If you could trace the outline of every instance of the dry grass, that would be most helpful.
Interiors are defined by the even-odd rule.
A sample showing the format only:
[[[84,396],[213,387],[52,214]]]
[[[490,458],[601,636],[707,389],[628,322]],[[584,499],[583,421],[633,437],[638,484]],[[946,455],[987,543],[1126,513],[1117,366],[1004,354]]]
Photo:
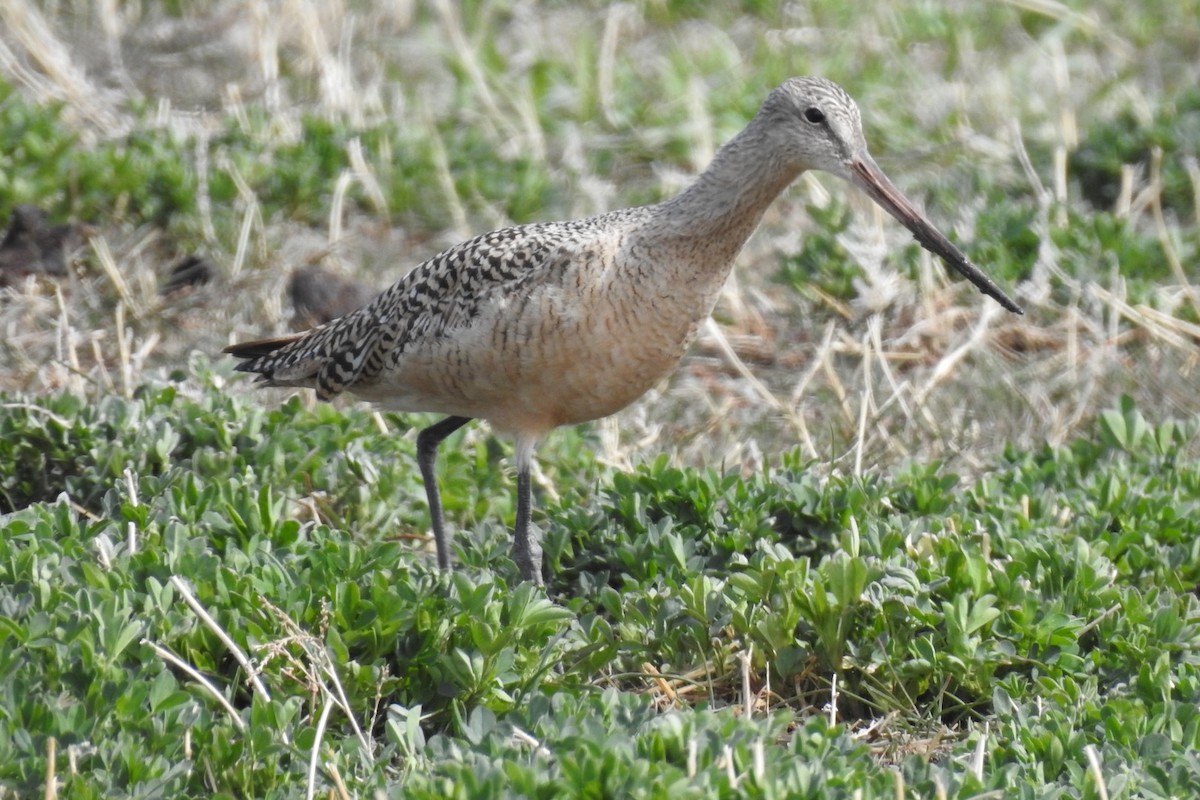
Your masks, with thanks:
[[[762,94],[761,71],[828,72],[858,96],[878,157],[900,185],[947,183],[961,188],[962,208],[930,210],[959,239],[969,240],[980,205],[965,187],[995,180],[1038,197],[1043,242],[1071,199],[1065,157],[1090,122],[1143,93],[1195,78],[1195,64],[1171,76],[1142,70],[1173,55],[1170,42],[1146,46],[1122,28],[1127,11],[1112,3],[1080,12],[1052,2],[1011,3],[1050,34],[1032,37],[1020,26],[915,39],[886,5],[846,21],[824,7],[786,6],[774,22],[722,16],[662,25],[663,4],[590,9],[480,3],[470,22],[448,1],[355,6],[301,1],[191,4],[181,20],[139,4],[35,4],[11,0],[0,5],[0,73],[34,101],[62,103],[86,144],[153,124],[193,138],[200,177],[234,168],[205,138],[258,105],[270,112],[279,142],[295,141],[301,116],[313,113],[361,127],[389,118],[414,127],[455,115],[495,140],[497,157],[531,152],[570,189],[542,218],[587,214],[627,204],[628,189],[673,192],[741,122],[713,116],[706,92]],[[1180,223],[1162,215],[1158,175],[1131,172],[1118,211],[1157,236],[1177,279],[1159,290],[1155,307],[1129,300],[1118,269],[1101,282],[1077,283],[1059,266],[1054,246],[1044,245],[1031,279],[1015,290],[1028,316],[1009,317],[924,258],[916,285],[894,271],[906,234],[861,198],[851,197],[855,222],[841,239],[866,276],[849,304],[818,293],[803,299],[769,279],[780,256],[797,252],[808,225],[803,208],[847,191],[824,176],[808,177],[777,203],[745,252],[711,326],[669,383],[596,430],[604,459],[620,465],[666,449],[682,462],[754,466],[795,445],[839,471],[857,473],[912,460],[942,460],[957,471],[975,471],[1009,441],[1020,450],[1067,441],[1125,392],[1154,416],[1200,414],[1195,387],[1200,329],[1179,314],[1200,304],[1176,245]],[[221,280],[180,297],[161,298],[156,289],[180,249],[160,231],[102,219],[85,258],[91,266],[60,287],[30,281],[0,299],[6,356],[0,386],[32,392],[130,393],[145,372],[180,366],[194,349],[213,356],[232,338],[283,330],[290,316],[283,289],[291,269],[313,260],[382,287],[440,247],[507,219],[458,195],[440,149],[441,181],[428,187],[450,210],[440,230],[407,230],[394,226],[379,177],[360,152],[331,193],[328,225],[320,231],[271,215],[246,186],[230,226],[214,222],[212,204],[201,196],[200,248],[219,266]],[[639,74],[649,91],[696,64],[680,95],[663,101],[684,111],[689,164],[620,162],[606,175],[589,172],[588,149],[618,140],[617,153],[655,151],[680,133],[632,116]],[[558,91],[594,93],[597,122],[547,132],[531,87],[530,66],[541,61],[577,71]],[[1025,141],[1050,143],[1054,163],[1031,164]],[[362,187],[367,207],[344,203],[351,186]],[[131,110],[135,101],[157,110],[151,120]],[[1144,76],[1112,88],[1111,74]],[[454,106],[463,93],[476,101],[469,109]],[[485,43],[505,56],[498,65]]]

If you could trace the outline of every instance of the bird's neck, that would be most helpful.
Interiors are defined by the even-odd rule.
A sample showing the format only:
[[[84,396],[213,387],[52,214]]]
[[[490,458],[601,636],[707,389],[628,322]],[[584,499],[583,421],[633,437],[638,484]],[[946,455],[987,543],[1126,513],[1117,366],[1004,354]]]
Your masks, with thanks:
[[[739,251],[756,228],[768,206],[799,175],[799,170],[785,163],[770,145],[766,132],[757,119],[720,149],[707,169],[685,191],[656,207],[657,227],[663,244],[680,253],[690,269],[717,272],[722,283]]]
[[[737,255],[757,225],[767,207],[799,172],[784,166],[784,160],[773,155],[766,133],[753,123],[718,152],[710,166],[681,194],[656,206],[638,210],[632,215],[617,214],[612,219],[635,222],[622,226],[616,239],[621,243],[600,283],[610,288],[603,300],[611,306],[614,318],[622,320],[630,347],[618,357],[635,366],[642,387],[647,387],[675,366],[715,305]]]

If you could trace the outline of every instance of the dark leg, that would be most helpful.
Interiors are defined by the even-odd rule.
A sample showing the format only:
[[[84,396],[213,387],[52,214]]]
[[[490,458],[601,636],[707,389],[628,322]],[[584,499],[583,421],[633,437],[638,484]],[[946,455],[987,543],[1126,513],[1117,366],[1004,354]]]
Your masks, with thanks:
[[[426,491],[437,552],[439,567],[444,570],[450,569],[449,545],[445,533],[443,516],[435,470],[435,464],[438,446],[449,435],[471,421],[469,417],[450,416],[420,431],[417,438],[417,453],[418,463]]]
[[[517,447],[518,472],[517,477],[517,501],[513,556],[524,580],[531,581],[538,585],[543,585],[542,570],[542,549],[530,524],[531,514],[531,486],[530,469],[532,442],[526,443],[518,440]]]

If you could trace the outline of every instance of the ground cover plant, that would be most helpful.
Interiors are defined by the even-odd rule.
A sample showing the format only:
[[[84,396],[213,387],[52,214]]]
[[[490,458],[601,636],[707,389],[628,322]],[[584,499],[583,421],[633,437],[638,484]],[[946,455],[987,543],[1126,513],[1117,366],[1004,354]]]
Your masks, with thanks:
[[[10,275],[11,257],[0,255],[0,797],[560,797],[1191,797],[1200,789],[1200,402],[1197,398],[1197,65],[1200,7],[1188,3],[903,3],[579,4],[500,2],[329,5],[290,0],[280,4],[4,4],[0,18],[0,220],[25,203],[86,226],[65,277]],[[512,492],[508,444],[475,427],[449,440],[439,471],[459,569],[451,576],[434,569],[413,436],[429,420],[249,388],[216,353],[232,339],[287,330],[289,273],[310,263],[379,287],[441,247],[497,224],[582,215],[662,198],[682,186],[784,77],[812,72],[837,79],[859,100],[872,149],[886,169],[1028,312],[1010,319],[942,271],[861,199],[825,177],[808,177],[771,208],[702,337],[674,379],[613,420],[554,434],[540,451],[536,521],[547,553],[547,590],[521,584],[509,556]],[[171,268],[195,256],[213,265],[208,283],[180,289]]]

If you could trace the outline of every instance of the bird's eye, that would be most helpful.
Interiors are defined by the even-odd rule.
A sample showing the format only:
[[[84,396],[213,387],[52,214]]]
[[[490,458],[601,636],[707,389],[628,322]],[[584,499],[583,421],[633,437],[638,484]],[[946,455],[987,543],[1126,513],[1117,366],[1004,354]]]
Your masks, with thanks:
[[[814,124],[818,124],[826,120],[825,113],[819,108],[814,106],[806,109],[803,113],[805,119],[809,122]]]

